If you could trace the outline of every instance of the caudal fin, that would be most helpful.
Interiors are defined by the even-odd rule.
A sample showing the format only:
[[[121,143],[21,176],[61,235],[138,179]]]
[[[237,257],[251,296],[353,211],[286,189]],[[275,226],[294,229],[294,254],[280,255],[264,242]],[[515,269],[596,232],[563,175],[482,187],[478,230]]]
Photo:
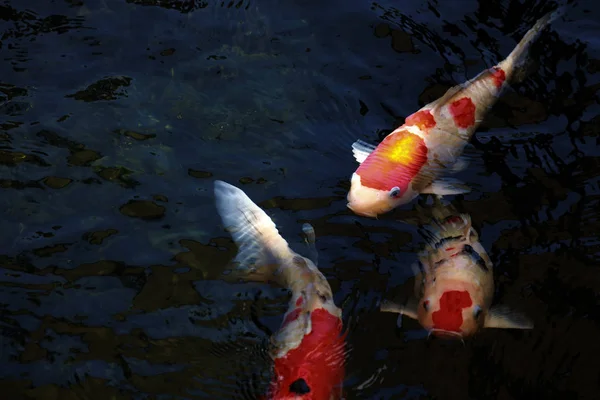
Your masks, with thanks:
[[[545,28],[558,18],[564,14],[566,10],[566,6],[562,6],[552,12],[547,13],[536,22],[532,28],[530,28],[506,59],[499,64],[500,68],[509,74],[518,71],[524,67],[526,63],[529,49],[532,43],[538,38]]]
[[[235,268],[237,273],[256,280],[267,280],[278,267],[281,255],[289,249],[287,242],[281,236],[271,218],[250,199],[241,189],[217,179],[214,183],[214,192],[217,209],[225,228],[231,235],[238,248],[238,252],[234,260]]]

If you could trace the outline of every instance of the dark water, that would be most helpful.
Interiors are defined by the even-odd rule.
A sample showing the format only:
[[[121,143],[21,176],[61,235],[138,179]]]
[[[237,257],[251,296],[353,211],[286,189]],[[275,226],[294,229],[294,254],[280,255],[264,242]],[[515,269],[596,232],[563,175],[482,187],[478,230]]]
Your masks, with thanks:
[[[533,22],[554,6],[550,2],[484,1],[390,1],[378,2],[138,0],[12,0],[1,4],[0,134],[1,372],[1,399],[251,399],[265,389],[270,365],[260,348],[281,322],[288,295],[284,290],[254,283],[233,285],[205,279],[232,258],[236,250],[216,214],[211,190],[214,178],[238,185],[270,214],[293,247],[302,253],[301,223],[307,221],[315,226],[321,266],[343,311],[351,349],[345,386],[348,399],[597,399],[599,389],[600,285],[600,147],[600,7],[591,1],[575,3],[533,47],[532,75],[512,87],[491,111],[467,152],[475,157],[469,168],[456,176],[474,188],[470,194],[450,198],[458,208],[469,213],[496,267],[497,300],[533,317],[534,331],[487,330],[465,344],[426,339],[415,321],[406,320],[402,329],[396,328],[396,315],[378,312],[377,301],[412,291],[410,267],[421,242],[415,226],[398,221],[415,215],[413,202],[377,220],[356,217],[344,206],[350,176],[357,166],[349,147],[356,138],[375,143],[421,106],[506,56]]]

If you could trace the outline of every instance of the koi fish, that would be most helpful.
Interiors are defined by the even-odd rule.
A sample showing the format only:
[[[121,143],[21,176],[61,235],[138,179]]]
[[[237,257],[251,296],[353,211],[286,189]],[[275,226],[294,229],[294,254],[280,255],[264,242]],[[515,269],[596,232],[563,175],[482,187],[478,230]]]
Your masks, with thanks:
[[[345,374],[345,336],[343,332],[342,311],[334,303],[331,288],[323,274],[318,270],[314,228],[309,224],[304,224],[303,229],[313,260],[303,257],[292,250],[285,239],[281,236],[272,220],[240,189],[217,179],[214,184],[214,191],[218,212],[223,222],[238,247],[238,252],[233,261],[234,273],[246,280],[273,282],[289,289],[292,295],[287,312],[279,329],[270,339],[269,353],[274,362],[274,376],[266,398],[270,400],[298,399],[327,400],[340,399],[342,395],[342,384]]]
[[[352,146],[355,159],[360,165],[351,177],[351,187],[347,197],[348,207],[356,214],[369,217],[376,217],[409,202],[420,194],[452,195],[470,192],[469,188],[460,182],[443,176],[445,172],[457,172],[468,166],[462,152],[490,108],[494,105],[509,81],[517,80],[517,73],[526,60],[529,46],[553,20],[563,13],[563,7],[554,12],[547,14],[536,22],[505,60],[467,82],[449,89],[442,97],[426,105],[405,119],[405,123],[386,136],[377,147],[361,140],[356,141]]]
[[[416,274],[414,296],[404,305],[388,301],[381,302],[380,311],[400,313],[397,324],[401,327],[402,315],[418,320],[421,326],[436,336],[449,337],[460,339],[471,336],[483,328],[533,329],[533,324],[527,317],[504,306],[491,306],[494,291],[493,264],[479,240],[478,234],[472,226],[470,215],[458,213],[451,205],[445,206],[436,197],[432,211],[431,223],[421,231],[426,238],[426,246],[419,256],[419,268],[414,267]]]

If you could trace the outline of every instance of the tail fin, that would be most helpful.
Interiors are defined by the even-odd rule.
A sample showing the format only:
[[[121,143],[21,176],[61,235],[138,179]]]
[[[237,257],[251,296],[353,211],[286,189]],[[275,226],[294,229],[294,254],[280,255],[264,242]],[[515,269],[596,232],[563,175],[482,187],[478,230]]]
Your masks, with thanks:
[[[562,6],[554,11],[546,14],[537,21],[532,28],[530,28],[518,44],[509,55],[508,57],[499,64],[499,67],[506,72],[519,70],[524,66],[527,60],[527,54],[530,46],[540,35],[545,28],[554,21],[565,13],[566,9],[566,6]]]
[[[281,236],[271,218],[250,199],[241,189],[217,179],[214,183],[214,192],[216,203],[216,207],[224,225],[231,235],[238,248],[238,253],[234,259],[235,272],[245,275],[246,279],[263,280],[268,280],[279,266],[279,261],[282,255],[289,251],[288,243]]]

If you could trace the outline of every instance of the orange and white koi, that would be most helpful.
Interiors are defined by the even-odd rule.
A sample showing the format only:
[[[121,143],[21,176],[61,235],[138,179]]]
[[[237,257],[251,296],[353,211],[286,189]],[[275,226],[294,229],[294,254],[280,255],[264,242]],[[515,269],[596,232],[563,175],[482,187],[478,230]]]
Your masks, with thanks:
[[[272,220],[241,189],[219,180],[213,184],[217,208],[223,222],[238,247],[233,274],[248,280],[274,282],[289,289],[292,293],[290,304],[280,328],[270,339],[270,354],[274,362],[274,377],[266,398],[270,400],[300,399],[313,400],[332,400],[342,398],[342,385],[345,374],[345,332],[343,332],[342,311],[334,303],[331,287],[316,265],[317,252],[314,243],[314,230],[310,224],[304,224],[303,228],[313,260],[304,257],[291,250],[286,240],[281,236]]]
[[[400,313],[397,324],[401,326],[402,315],[418,320],[421,325],[433,335],[460,339],[471,336],[483,328],[533,329],[533,323],[526,317],[503,306],[491,306],[494,291],[493,264],[479,240],[479,236],[472,226],[470,215],[458,213],[451,205],[444,206],[437,197],[433,205],[431,223],[425,227],[426,245],[419,257],[419,267],[415,280],[415,296],[403,305],[387,301],[381,303],[380,311]]]
[[[517,72],[526,60],[530,44],[539,36],[543,29],[563,12],[563,8],[544,16],[536,22],[506,59],[467,82],[449,89],[442,97],[428,104],[406,118],[405,123],[386,136],[377,147],[359,140],[352,145],[354,157],[360,165],[352,176],[347,206],[358,215],[376,217],[409,202],[421,193],[444,195],[466,193],[471,190],[462,184],[443,177],[444,172],[455,172],[465,168],[467,164],[461,157],[464,148],[488,111],[496,102],[509,81],[515,78]]]

